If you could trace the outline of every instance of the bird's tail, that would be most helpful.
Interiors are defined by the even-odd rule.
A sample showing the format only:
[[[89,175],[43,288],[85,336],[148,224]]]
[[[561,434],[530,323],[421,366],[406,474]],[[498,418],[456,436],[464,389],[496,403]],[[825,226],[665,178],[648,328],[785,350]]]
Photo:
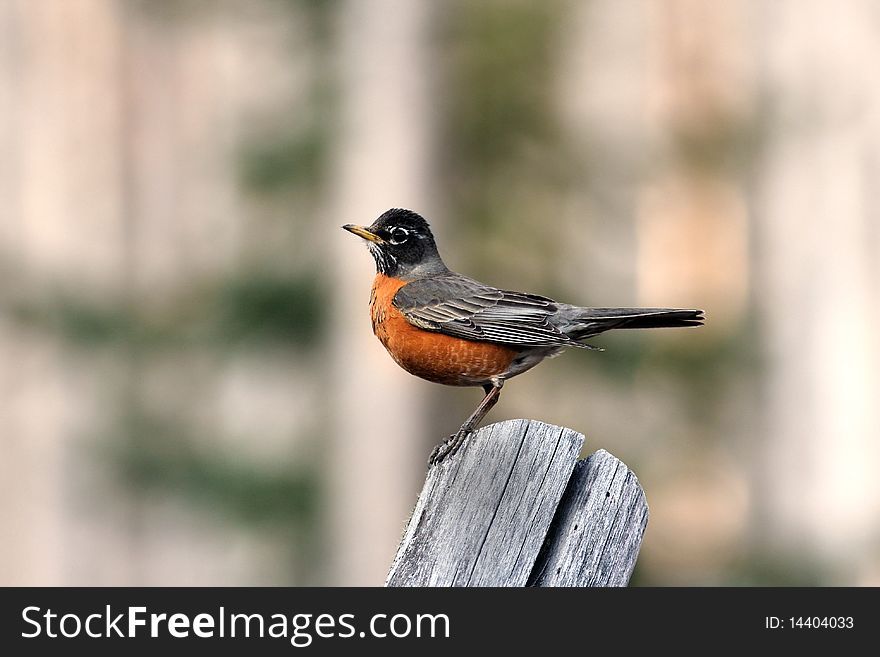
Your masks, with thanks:
[[[566,328],[565,333],[575,340],[581,340],[612,329],[673,328],[699,326],[704,322],[703,311],[694,309],[648,308],[576,308],[577,313],[572,323]]]

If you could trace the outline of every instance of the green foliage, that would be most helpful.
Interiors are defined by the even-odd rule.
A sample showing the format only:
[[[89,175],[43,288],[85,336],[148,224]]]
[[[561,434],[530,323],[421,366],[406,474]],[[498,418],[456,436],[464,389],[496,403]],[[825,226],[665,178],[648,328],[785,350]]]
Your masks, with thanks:
[[[327,133],[318,126],[285,136],[275,136],[262,142],[249,144],[243,149],[240,159],[241,178],[244,185],[255,193],[276,194],[316,187],[322,179],[326,164],[327,148]]]
[[[127,300],[103,302],[66,290],[57,290],[41,297],[36,296],[10,304],[10,316],[24,326],[52,333],[74,347],[90,349],[126,346],[144,349],[206,348],[224,350],[234,346],[260,350],[277,348],[308,349],[319,345],[326,319],[321,300],[324,294],[320,282],[310,274],[297,277],[243,271],[233,278],[204,286],[195,294],[182,294],[158,307]]]
[[[724,575],[729,579],[721,584],[737,586],[797,586],[806,587],[829,586],[835,581],[839,581],[836,573],[828,566],[802,553],[793,558],[791,554],[773,553],[764,549],[748,554],[737,563],[732,565],[730,570]]]
[[[176,495],[212,512],[232,516],[239,522],[262,524],[285,523],[300,526],[314,524],[320,497],[320,483],[311,464],[282,463],[271,469],[250,462],[233,453],[223,454],[216,449],[198,450],[199,440],[179,423],[135,414],[122,422],[121,429],[127,439],[107,441],[111,462],[128,485],[144,490],[154,490]]]
[[[311,347],[319,342],[326,319],[321,301],[324,296],[320,283],[309,275],[296,279],[262,275],[246,275],[231,280],[220,287],[214,297],[213,307],[215,322],[212,333],[219,342],[253,346],[268,345],[294,347]]]
[[[327,50],[332,43],[334,34],[335,18],[341,5],[340,0],[272,0],[287,5],[292,15],[305,17],[309,24],[309,32],[317,49]]]
[[[448,81],[440,123],[445,195],[452,203],[449,214],[460,221],[455,231],[461,238],[460,247],[473,275],[481,277],[513,265],[509,260],[495,260],[486,247],[486,241],[512,239],[552,258],[555,247],[541,218],[553,213],[569,174],[567,149],[558,122],[554,104],[558,32],[565,15],[563,2],[505,2],[494,0],[482,3],[455,2],[441,30],[448,47],[442,79]],[[546,269],[549,279],[554,275],[551,267]]]
[[[589,362],[589,367],[599,367],[608,378],[630,383],[640,369],[645,368],[666,373],[686,385],[693,385],[697,391],[720,384],[734,372],[749,373],[760,366],[760,356],[754,338],[755,328],[750,321],[744,321],[739,326],[727,327],[723,330],[686,329],[690,331],[700,330],[700,335],[692,335],[693,339],[677,336],[668,340],[647,340],[644,332],[611,332],[593,339],[591,343],[613,352],[613,357],[603,358],[601,354]]]
[[[718,120],[707,125],[693,126],[680,126],[670,131],[671,142],[676,160],[695,174],[724,175],[738,175],[751,169],[750,165],[760,152],[765,140],[768,127],[765,120],[759,113],[748,120],[731,117],[718,117]]]
[[[496,175],[496,169],[510,163],[510,157],[522,157],[521,148],[529,143],[553,143],[555,130],[548,100],[552,93],[552,66],[554,35],[559,16],[558,2],[491,2],[459,3],[458,10],[450,13],[450,30],[454,39],[451,76],[451,99],[448,116],[450,136],[455,139],[456,159],[472,173],[484,179]]]
[[[7,304],[8,316],[24,327],[48,331],[70,343],[87,348],[124,343],[143,338],[143,324],[133,313],[123,309],[122,304],[102,304],[84,299],[80,296],[65,291],[56,291],[42,297],[15,300]]]

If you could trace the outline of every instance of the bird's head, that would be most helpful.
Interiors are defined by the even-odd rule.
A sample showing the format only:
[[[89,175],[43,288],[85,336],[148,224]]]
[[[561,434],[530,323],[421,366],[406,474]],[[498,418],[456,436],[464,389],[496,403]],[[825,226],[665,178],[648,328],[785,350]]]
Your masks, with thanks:
[[[378,217],[369,227],[347,224],[342,227],[364,239],[376,263],[377,272],[405,280],[411,280],[448,271],[439,255],[433,235],[427,222],[422,216],[410,210],[394,208],[387,211]]]

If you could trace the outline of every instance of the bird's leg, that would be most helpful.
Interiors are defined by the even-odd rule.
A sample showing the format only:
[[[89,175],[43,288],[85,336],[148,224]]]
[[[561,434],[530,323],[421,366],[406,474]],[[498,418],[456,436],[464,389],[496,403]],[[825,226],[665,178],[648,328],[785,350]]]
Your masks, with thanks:
[[[483,386],[485,397],[467,420],[463,424],[456,435],[461,435],[465,436],[473,431],[486,415],[494,406],[497,402],[499,398],[503,382],[496,384],[487,384]]]
[[[429,465],[433,466],[446,458],[455,454],[467,438],[499,399],[503,381],[499,380],[498,382],[484,385],[485,397],[456,433],[435,447],[429,458]]]

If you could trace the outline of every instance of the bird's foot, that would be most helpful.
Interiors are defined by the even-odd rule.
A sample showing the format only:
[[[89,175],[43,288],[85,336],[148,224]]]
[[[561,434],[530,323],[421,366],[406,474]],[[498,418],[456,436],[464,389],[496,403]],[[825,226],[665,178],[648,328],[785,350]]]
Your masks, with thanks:
[[[449,457],[453,456],[472,432],[459,430],[457,433],[452,435],[437,445],[432,451],[429,458],[429,467],[433,467]]]

